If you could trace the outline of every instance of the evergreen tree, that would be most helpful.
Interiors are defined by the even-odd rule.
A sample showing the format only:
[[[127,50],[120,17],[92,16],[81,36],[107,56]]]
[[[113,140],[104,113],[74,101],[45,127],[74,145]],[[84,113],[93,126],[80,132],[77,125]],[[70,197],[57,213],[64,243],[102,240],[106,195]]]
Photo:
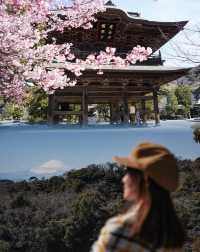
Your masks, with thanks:
[[[169,90],[171,91],[168,91],[167,96],[167,102],[166,111],[168,115],[173,116],[174,116],[177,111],[178,107],[178,101],[176,96],[173,90]]]
[[[186,115],[190,110],[191,105],[192,101],[191,103],[192,92],[190,87],[185,85],[179,85],[175,90],[175,94],[177,98],[178,103],[179,105],[183,105],[184,107],[184,114]]]

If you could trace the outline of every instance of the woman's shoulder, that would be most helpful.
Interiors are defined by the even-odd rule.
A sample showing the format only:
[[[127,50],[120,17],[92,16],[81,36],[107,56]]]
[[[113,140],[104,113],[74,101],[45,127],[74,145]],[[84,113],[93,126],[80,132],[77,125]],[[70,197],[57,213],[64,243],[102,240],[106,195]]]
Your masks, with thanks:
[[[104,251],[102,252],[111,251],[124,251],[128,252],[137,251],[141,251],[141,246],[138,244],[134,243],[130,236],[130,227],[126,227],[126,222],[127,216],[122,215],[118,215],[116,216],[111,218],[106,222],[104,226],[101,230],[100,235],[98,239],[94,244],[91,251],[93,252],[97,252]]]
[[[111,251],[123,251],[130,252],[137,251],[148,252],[153,251],[146,246],[142,246],[145,244],[140,242],[132,236],[131,231],[131,225],[135,220],[136,222],[135,217],[133,214],[128,213],[126,214],[118,215],[108,219],[101,231],[97,241],[93,244],[91,252],[97,252],[104,251],[102,252]],[[181,250],[166,250],[162,249],[158,251],[156,252],[181,252]]]
[[[122,215],[118,215],[114,216],[108,219],[105,224],[106,226],[115,225],[119,225],[123,223],[123,220]]]
[[[109,218],[105,224],[105,226],[110,228],[113,229],[119,227],[124,226],[129,223],[131,224],[132,223],[135,221],[135,215],[132,213],[128,213],[124,214],[120,214],[110,218],[110,220]]]
[[[129,213],[128,211],[128,213],[120,215],[115,216],[108,219],[103,228],[102,233],[103,234],[107,235],[108,238],[109,236],[109,240],[117,239],[119,244],[124,244],[130,249],[126,251],[135,251],[136,248],[141,250],[138,251],[143,251],[148,252],[153,250],[149,249],[147,248],[149,248],[148,244],[137,239],[137,236],[133,237],[132,227],[135,221],[136,221],[134,213]],[[155,251],[158,252],[182,252],[184,251],[180,248],[174,248],[168,249],[162,248],[158,250]]]
[[[132,234],[131,229],[135,220],[134,215],[129,213],[125,213],[127,214],[123,214],[112,217],[109,219],[108,219],[103,228],[103,231],[113,235],[116,236],[120,237],[129,238]]]
[[[117,216],[112,217],[107,220],[103,228],[103,230],[105,230],[110,233],[114,232],[115,231],[121,227],[123,226],[123,219],[121,215],[117,215]]]

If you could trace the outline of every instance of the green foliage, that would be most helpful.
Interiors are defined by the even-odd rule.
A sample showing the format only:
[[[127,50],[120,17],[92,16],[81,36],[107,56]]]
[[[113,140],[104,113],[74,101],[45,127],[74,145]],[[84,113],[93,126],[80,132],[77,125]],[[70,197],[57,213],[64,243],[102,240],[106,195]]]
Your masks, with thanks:
[[[166,110],[167,114],[173,116],[171,115],[175,115],[176,111],[177,113],[178,107],[178,101],[176,96],[173,90],[172,90],[168,92],[167,95],[167,103]]]
[[[62,177],[58,176],[54,176],[52,177],[48,180],[48,184],[47,185],[50,191],[57,191],[65,181],[66,180]]]
[[[5,106],[3,116],[4,119],[11,119],[18,120],[22,118],[24,113],[24,109],[23,105],[15,104],[11,103],[7,103]]]
[[[163,96],[167,98],[167,103],[165,108],[162,112],[161,114],[161,118],[164,117],[162,118],[170,119],[188,117],[191,108],[192,100],[192,92],[190,86],[186,85],[178,85],[177,87],[173,88],[162,87],[159,92],[159,94],[161,97]]]
[[[147,113],[151,111],[153,111],[153,101],[149,100],[147,100],[145,106],[146,104],[146,107]]]
[[[86,185],[85,182],[79,179],[75,179],[76,178],[72,179],[68,179],[65,183],[64,188],[70,190],[71,190],[77,193],[81,192],[82,190],[85,186]]]
[[[17,195],[17,197],[12,201],[11,206],[13,208],[20,208],[27,207],[31,206],[31,202],[30,201],[26,199],[24,195],[20,194],[21,195]]]
[[[195,128],[193,131],[193,137],[196,143],[200,144],[200,128]]]
[[[96,109],[98,113],[99,117],[98,115],[99,118],[97,119],[101,120],[106,121],[110,120],[110,108],[109,104],[98,104],[96,107]]]
[[[15,106],[13,110],[13,115],[12,113],[13,119],[17,119],[17,120],[21,119],[21,118],[23,115],[23,108],[16,106]]]
[[[146,111],[145,112],[148,119],[154,119],[154,114],[153,110],[154,112],[153,101],[151,100],[147,100],[145,104]]]
[[[193,244],[193,251],[200,252],[200,236],[196,238]]]
[[[29,117],[29,121],[32,122],[37,122],[47,120],[48,99],[48,95],[43,91],[42,90],[35,87],[33,87],[29,89],[26,99],[25,103],[28,108]]]
[[[38,234],[36,235],[40,235],[41,238],[42,236],[44,246],[42,251],[54,252],[57,251],[62,252],[66,252],[66,249],[64,241],[64,237],[65,231],[64,222],[60,221],[51,221],[47,223],[45,228],[41,228]]]
[[[101,194],[96,191],[93,192],[89,191],[85,191],[80,194],[77,198],[75,202],[73,203],[71,213],[69,218],[67,218],[66,223],[65,242],[67,250],[70,251],[79,252],[81,247],[81,251],[89,251],[92,244],[97,237],[99,230],[109,215],[103,208],[105,204],[104,200]]]
[[[192,92],[190,87],[185,85],[179,85],[175,90],[175,94],[177,98],[178,102],[178,104],[183,105],[185,108],[185,112],[188,112],[190,110],[191,102],[191,98]]]
[[[104,177],[105,173],[106,172],[102,169],[101,169],[95,165],[92,165],[87,168],[83,168],[78,170],[74,170],[70,171],[66,174],[68,179],[73,179],[77,180],[78,179],[88,184],[95,183]]]
[[[1,240],[0,241],[0,251],[3,252],[9,252],[10,250],[10,246],[8,242]]]

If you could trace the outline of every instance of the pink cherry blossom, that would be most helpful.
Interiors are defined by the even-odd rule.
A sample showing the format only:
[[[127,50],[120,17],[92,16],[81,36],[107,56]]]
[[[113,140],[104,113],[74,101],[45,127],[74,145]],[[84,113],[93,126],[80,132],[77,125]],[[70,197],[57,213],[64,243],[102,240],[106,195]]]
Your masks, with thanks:
[[[97,70],[97,74],[103,74],[103,72],[101,68],[102,65],[110,65],[110,64],[119,66],[120,67],[126,66],[131,64],[135,64],[138,61],[142,61],[147,60],[148,56],[151,55],[152,51],[149,47],[146,50],[144,47],[138,46],[136,48],[135,46],[129,54],[128,53],[125,59],[122,58],[118,56],[115,56],[116,50],[116,48],[112,48],[108,47],[104,50],[106,51],[101,51],[98,55],[92,54],[87,57],[85,63],[89,65],[93,65],[96,66]]]
[[[26,83],[31,83],[38,86],[50,95],[58,89],[62,89],[67,86],[74,86],[77,82],[77,78],[83,74],[87,65],[94,65],[98,74],[104,74],[100,67],[103,65],[115,64],[119,67],[145,60],[152,52],[151,48],[146,49],[140,46],[134,47],[125,59],[118,56],[116,48],[106,47],[105,50],[98,53],[89,55],[85,60],[77,59],[70,49],[74,46],[70,43],[66,43],[61,45],[56,44],[55,38],[52,44],[46,44],[46,39],[49,32],[55,30],[62,32],[66,29],[72,29],[81,27],[84,29],[91,29],[95,20],[94,15],[99,12],[106,11],[103,0],[72,0],[70,5],[64,5],[61,3],[56,4],[51,0],[0,0],[0,96],[3,96],[7,99],[14,99],[18,101],[24,96]],[[52,63],[62,63],[64,68],[51,68]],[[65,16],[64,20],[59,18],[59,14]],[[54,10],[50,9],[54,6]]]

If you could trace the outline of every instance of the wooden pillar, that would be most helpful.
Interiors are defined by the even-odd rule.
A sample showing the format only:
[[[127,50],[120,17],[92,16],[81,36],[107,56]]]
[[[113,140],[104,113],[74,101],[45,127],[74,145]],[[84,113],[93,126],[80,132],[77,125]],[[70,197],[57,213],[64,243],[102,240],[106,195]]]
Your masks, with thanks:
[[[83,126],[87,126],[88,124],[88,98],[87,87],[83,87],[82,100],[82,124]]]
[[[160,123],[160,117],[159,113],[158,100],[157,90],[155,89],[153,89],[153,101],[154,107],[155,119],[155,123],[158,124]]]
[[[146,102],[143,98],[141,101],[142,114],[142,118],[143,124],[146,124],[147,120],[146,109]]]
[[[124,88],[123,95],[123,124],[128,124],[129,122],[129,118],[130,120],[129,115],[129,111],[128,104],[127,93],[125,89]]]
[[[110,105],[110,122],[111,124],[115,123],[115,107],[113,102],[111,102]]]
[[[55,106],[54,95],[52,94],[48,96],[48,110],[47,117],[48,123],[52,123],[53,125],[54,121],[54,113],[53,113],[55,109]]]
[[[119,123],[120,121],[120,114],[119,101],[115,101],[111,103],[110,106],[110,113],[111,111],[110,116],[111,114],[110,120],[111,124],[115,123]]]

